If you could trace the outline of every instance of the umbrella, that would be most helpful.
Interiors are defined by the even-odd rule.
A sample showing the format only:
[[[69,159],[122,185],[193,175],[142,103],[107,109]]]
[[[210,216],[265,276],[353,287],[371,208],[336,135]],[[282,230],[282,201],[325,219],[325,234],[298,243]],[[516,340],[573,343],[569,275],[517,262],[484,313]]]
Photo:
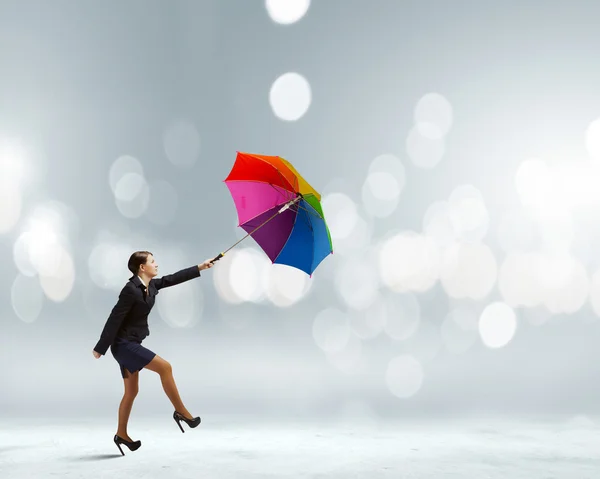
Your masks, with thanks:
[[[320,204],[321,196],[296,170],[289,162],[278,156],[268,156],[241,152],[237,152],[236,160],[228,176],[224,181],[230,192],[237,211],[238,223],[248,234],[211,261],[218,261],[224,254],[250,235],[267,255],[273,263],[282,264],[297,268],[311,275],[320,263],[333,251],[330,233]]]

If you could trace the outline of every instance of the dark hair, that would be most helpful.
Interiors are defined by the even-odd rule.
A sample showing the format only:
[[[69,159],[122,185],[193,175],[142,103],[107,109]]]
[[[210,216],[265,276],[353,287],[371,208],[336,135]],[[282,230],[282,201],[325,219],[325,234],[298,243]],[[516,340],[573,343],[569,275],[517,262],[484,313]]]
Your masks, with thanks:
[[[148,251],[135,251],[130,257],[128,261],[128,268],[134,275],[138,274],[140,266],[143,264],[145,264],[149,255],[152,255],[152,253]]]

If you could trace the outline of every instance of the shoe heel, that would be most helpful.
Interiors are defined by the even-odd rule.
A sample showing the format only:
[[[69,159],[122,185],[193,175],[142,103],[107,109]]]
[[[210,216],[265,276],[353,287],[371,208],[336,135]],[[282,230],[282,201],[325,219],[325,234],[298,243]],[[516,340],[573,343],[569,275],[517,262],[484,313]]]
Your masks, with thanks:
[[[120,444],[116,441],[115,442],[116,445],[120,451],[123,457],[125,455],[122,449]]]
[[[176,417],[174,417],[174,419],[177,424],[181,430],[182,433],[186,432],[184,430],[184,429],[181,424],[180,420]]]

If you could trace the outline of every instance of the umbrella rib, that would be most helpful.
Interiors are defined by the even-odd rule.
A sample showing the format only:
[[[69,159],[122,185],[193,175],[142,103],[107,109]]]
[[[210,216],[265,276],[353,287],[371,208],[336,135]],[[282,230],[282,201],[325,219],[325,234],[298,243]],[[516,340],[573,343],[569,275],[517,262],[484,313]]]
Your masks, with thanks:
[[[322,219],[320,215],[311,211],[308,209],[301,206],[297,206],[298,209],[293,211],[297,211],[296,212],[301,209],[301,210],[305,211],[309,214],[310,214],[315,217]]]
[[[239,244],[239,243],[245,239],[249,236],[250,236],[260,228],[273,219],[282,212],[278,210],[278,211],[269,218],[249,232],[242,238],[235,243],[227,249],[220,254],[223,255]],[[299,200],[291,200],[295,202]],[[297,216],[297,214],[295,219],[296,221]],[[287,244],[287,239],[286,242]]]
[[[277,172],[282,180],[285,181],[286,181],[286,180],[279,169],[276,167],[274,167]],[[294,184],[290,185],[296,190],[298,190],[299,187],[298,184]],[[298,182],[298,180],[295,174],[294,175],[294,179],[296,183]],[[296,194],[299,191],[295,191]],[[292,174],[294,173],[292,172],[291,172]],[[289,181],[286,182],[290,183],[289,182]]]
[[[306,203],[310,208],[310,209],[302,207],[300,202],[297,203],[293,206],[299,209],[301,209],[314,216],[320,219],[324,219],[310,203],[306,201],[305,197],[304,200]]]
[[[305,218],[303,215],[303,220],[308,227],[311,231],[313,230],[312,225],[307,216]],[[304,211],[308,211],[304,208],[300,208],[303,209]]]
[[[285,183],[289,184],[292,188],[297,188],[297,186],[293,185],[286,179],[283,176],[279,170],[274,164],[259,157],[254,154],[249,153],[237,152],[239,153],[250,156],[254,159],[262,162],[274,168],[284,180],[286,182]],[[290,172],[294,177],[296,181],[298,181],[293,171],[289,170],[289,167],[288,169]],[[278,155],[277,157],[281,162],[281,159]],[[285,164],[284,162],[284,166],[286,166]]]
[[[289,240],[292,235],[292,231],[293,233],[294,229],[298,216],[298,214],[296,214],[294,218],[294,223],[286,240],[284,244],[277,255],[272,262],[275,263],[276,263],[277,260],[289,241]]]

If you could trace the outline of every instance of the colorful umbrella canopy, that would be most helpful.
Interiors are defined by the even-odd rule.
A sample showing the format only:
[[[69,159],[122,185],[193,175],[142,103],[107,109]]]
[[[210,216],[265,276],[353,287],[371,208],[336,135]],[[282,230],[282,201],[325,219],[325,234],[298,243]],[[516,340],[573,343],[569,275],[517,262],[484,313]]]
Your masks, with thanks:
[[[333,251],[330,233],[320,204],[321,196],[296,170],[289,162],[280,157],[238,152],[233,166],[225,181],[233,199],[238,215],[239,226],[249,233],[263,250],[273,263],[283,264],[297,268],[311,275],[320,263]],[[215,260],[223,256],[223,252]]]

